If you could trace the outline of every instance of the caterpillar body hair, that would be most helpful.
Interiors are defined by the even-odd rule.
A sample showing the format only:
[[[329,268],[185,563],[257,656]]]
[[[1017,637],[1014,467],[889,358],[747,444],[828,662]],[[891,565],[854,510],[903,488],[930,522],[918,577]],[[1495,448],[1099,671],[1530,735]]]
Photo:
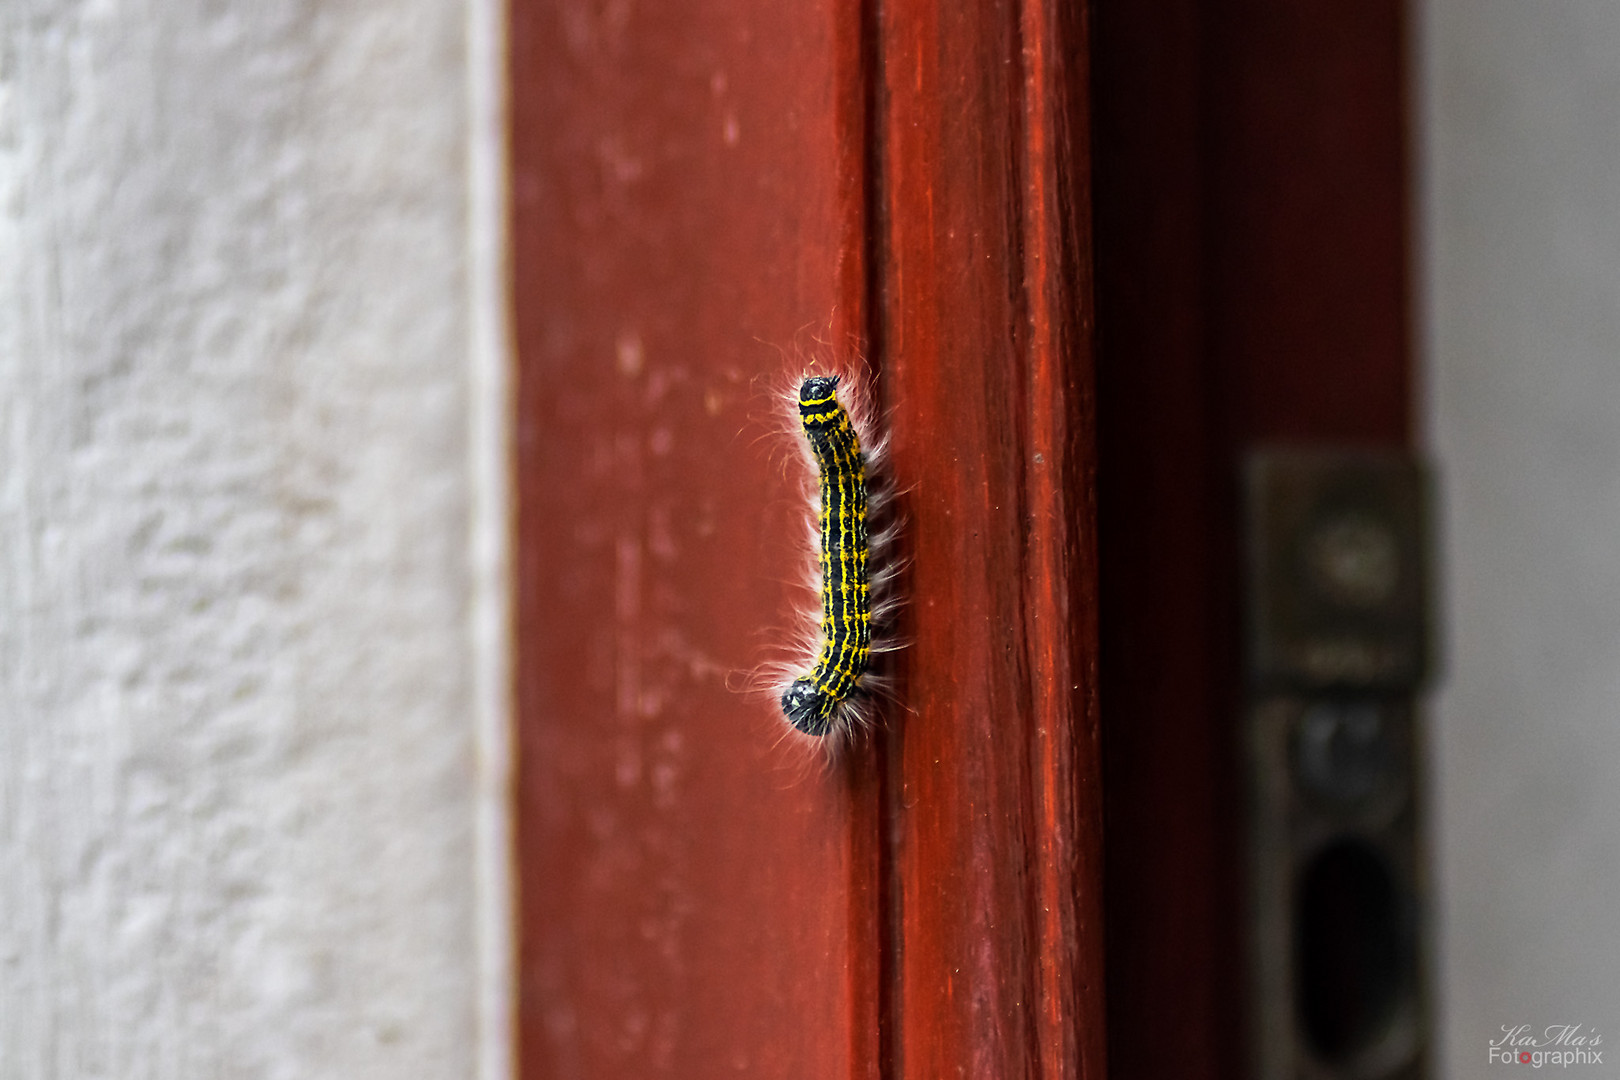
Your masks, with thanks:
[[[890,680],[884,669],[884,656],[900,646],[894,635],[899,565],[895,555],[898,529],[884,451],[864,371],[852,366],[840,371],[807,371],[787,395],[788,411],[806,464],[804,494],[814,560],[805,560],[820,604],[800,612],[795,657],[777,666],[770,686],[792,733],[835,754],[875,721],[877,699],[890,693]]]

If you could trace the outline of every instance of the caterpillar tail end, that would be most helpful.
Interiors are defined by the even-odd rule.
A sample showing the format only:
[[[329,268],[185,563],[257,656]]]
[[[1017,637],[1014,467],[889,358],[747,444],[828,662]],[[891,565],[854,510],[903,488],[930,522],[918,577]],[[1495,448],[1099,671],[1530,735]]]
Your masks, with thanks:
[[[807,676],[795,680],[782,694],[781,705],[784,714],[792,726],[804,734],[816,737],[825,736],[831,728],[832,702]]]
[[[840,376],[811,376],[804,379],[799,392],[799,399],[801,410],[810,405],[821,404],[834,399],[836,388],[842,380]]]

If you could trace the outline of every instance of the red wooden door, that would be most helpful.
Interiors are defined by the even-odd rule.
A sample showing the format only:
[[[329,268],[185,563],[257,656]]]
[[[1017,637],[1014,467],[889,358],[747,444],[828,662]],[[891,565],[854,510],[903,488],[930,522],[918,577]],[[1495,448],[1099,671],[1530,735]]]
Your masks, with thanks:
[[[732,690],[755,661],[761,633],[784,621],[801,529],[772,449],[759,445],[768,382],[787,368],[811,325],[836,342],[866,337],[866,112],[860,23],[834,5],[598,4],[514,3],[511,30],[517,385],[517,844],[519,896],[519,1054],[524,1077],[878,1076],[878,1003],[884,932],[879,910],[879,779],[870,753],[831,773],[808,767],[778,747],[772,706]]]
[[[1108,1021],[1113,1075],[1130,1078],[1239,1076],[1244,1056],[1233,716],[1237,710],[1236,460],[1266,439],[1403,443],[1409,440],[1401,7],[1393,0],[1346,6],[1315,0],[1093,0],[1090,32],[1079,4],[1056,0],[646,4],[513,0],[511,20],[514,282],[519,360],[516,430],[519,1054],[524,1077],[1101,1077],[1104,1062],[1098,688],[1108,761]],[[788,607],[801,517],[768,437],[766,383],[798,367],[799,350],[856,349],[876,373],[910,525],[901,695],[880,736],[825,773],[778,747],[771,703],[732,690]],[[1097,213],[1098,304],[1092,305],[1091,209]]]
[[[1053,0],[644,4],[513,0],[511,19],[514,287],[517,339],[516,667],[519,1059],[524,1077],[1098,1077],[1102,1076],[1100,829],[1097,728],[1085,34],[1078,7]],[[789,605],[802,515],[765,432],[766,384],[800,368],[796,349],[859,349],[875,372],[905,496],[909,646],[899,661],[900,698],[881,735],[823,772],[780,747],[772,703],[733,691]]]
[[[1102,669],[1108,801],[1108,1018],[1111,1070],[1125,1080],[1211,1080],[1247,1076],[1238,718],[1240,711],[1239,474],[1243,452],[1266,443],[1405,447],[1411,440],[1404,6],[1395,0],[1094,0],[1100,512],[1102,563]]]

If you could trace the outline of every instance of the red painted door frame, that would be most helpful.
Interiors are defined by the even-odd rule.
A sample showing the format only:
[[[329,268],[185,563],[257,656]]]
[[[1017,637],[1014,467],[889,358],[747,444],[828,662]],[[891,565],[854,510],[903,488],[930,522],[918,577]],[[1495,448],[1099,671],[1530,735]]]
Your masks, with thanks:
[[[1110,1072],[1128,1079],[1239,1077],[1243,1063],[1235,754],[1231,745],[1237,693],[1236,461],[1247,446],[1276,441],[1410,442],[1403,13],[1398,0],[1092,0],[1089,30],[1080,4],[1057,0],[647,4],[512,0],[510,29],[516,390],[516,667],[519,1065],[527,1077],[1101,1077],[1106,985]],[[826,772],[777,747],[770,703],[734,692],[791,601],[800,515],[774,455],[765,385],[813,348],[856,349],[876,373],[910,526],[901,703],[878,738]]]
[[[513,0],[510,26],[516,387],[516,845],[519,921],[518,1054],[523,1077],[1102,1077],[1101,806],[1096,701],[1096,612],[1086,40],[1079,7],[1054,0],[646,4]],[[772,702],[734,691],[790,602],[802,515],[773,455],[764,385],[799,367],[798,349],[858,349],[876,374],[907,519],[908,646],[899,662],[900,700],[880,736],[825,772],[778,746]]]

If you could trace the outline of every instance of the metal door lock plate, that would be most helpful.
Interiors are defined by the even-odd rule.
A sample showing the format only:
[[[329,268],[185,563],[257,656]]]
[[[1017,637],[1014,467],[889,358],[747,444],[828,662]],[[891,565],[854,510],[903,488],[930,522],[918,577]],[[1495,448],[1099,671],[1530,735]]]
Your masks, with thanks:
[[[1420,467],[1408,457],[1375,451],[1281,451],[1260,452],[1250,458],[1246,476],[1248,583],[1247,624],[1249,675],[1252,685],[1299,689],[1403,690],[1418,686],[1427,671],[1427,578],[1425,536],[1426,480]]]
[[[1425,519],[1427,483],[1421,467],[1407,457],[1381,452],[1273,450],[1252,455],[1246,471],[1246,662],[1249,689],[1244,722],[1248,809],[1250,1013],[1255,1077],[1259,1080],[1419,1080],[1426,1075],[1427,1016],[1422,977],[1422,865],[1418,823],[1418,692],[1429,664]]]

